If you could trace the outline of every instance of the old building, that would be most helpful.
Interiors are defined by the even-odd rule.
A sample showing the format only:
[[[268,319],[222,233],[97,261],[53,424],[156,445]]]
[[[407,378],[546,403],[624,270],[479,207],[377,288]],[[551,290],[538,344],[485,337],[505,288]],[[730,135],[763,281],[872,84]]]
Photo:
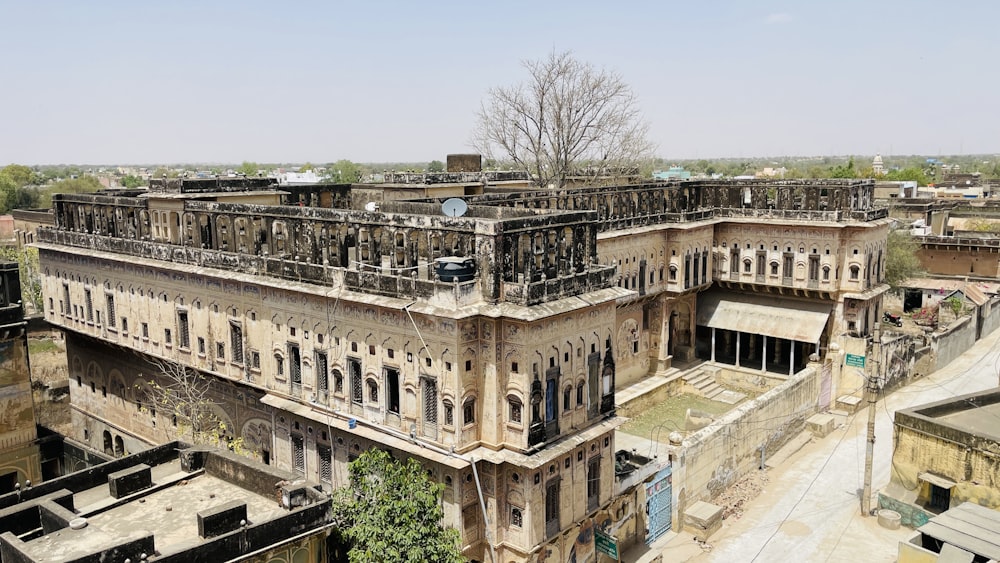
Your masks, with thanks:
[[[328,562],[343,550],[332,537],[330,496],[294,475],[223,451],[171,442],[148,450],[0,496],[0,556],[5,562],[100,561],[109,563],[136,562],[246,561],[273,563],[296,561]]]
[[[0,494],[11,491],[30,482],[38,483],[41,479],[41,464],[31,387],[27,342],[27,327],[22,306],[18,264],[14,262],[0,262]]]
[[[62,194],[54,199],[55,226],[38,232],[47,320],[66,330],[76,439],[118,456],[183,436],[187,428],[150,401],[150,386],[166,384],[161,359],[211,375],[220,441],[230,442],[259,459],[334,488],[345,482],[347,461],[371,446],[418,458],[445,487],[446,521],[460,530],[465,554],[475,560],[523,561],[591,556],[595,521],[625,517],[615,498],[615,389],[668,371],[674,361],[704,360],[755,373],[793,374],[847,335],[866,336],[880,313],[888,222],[885,209],[874,207],[872,181],[702,181],[559,190],[495,191],[467,196],[467,213],[444,212],[438,196],[424,191],[424,201],[368,200],[370,189],[320,185],[277,187],[259,179],[155,182],[150,192],[119,196]]]
[[[997,418],[1000,414],[1000,388],[960,396],[899,411],[895,413],[892,467],[889,486],[880,495],[880,506],[900,512],[904,524],[915,528],[925,524],[929,518],[969,501],[994,510],[1000,509],[1000,435],[997,431]]]

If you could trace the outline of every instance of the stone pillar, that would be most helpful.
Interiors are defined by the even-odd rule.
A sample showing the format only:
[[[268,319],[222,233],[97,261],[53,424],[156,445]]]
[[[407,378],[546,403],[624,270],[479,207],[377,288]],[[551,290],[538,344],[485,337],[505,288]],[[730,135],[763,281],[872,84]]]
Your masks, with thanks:
[[[767,343],[768,337],[763,335],[762,365],[761,372],[764,373],[766,372],[767,358]]]
[[[795,375],[794,374],[795,350],[795,341],[791,341],[790,350],[790,359],[789,376]]]
[[[716,346],[716,328],[712,326],[711,339],[711,355],[710,357],[712,362],[715,362]]]
[[[740,368],[740,349],[741,333],[738,331],[736,331],[736,343],[735,366]]]

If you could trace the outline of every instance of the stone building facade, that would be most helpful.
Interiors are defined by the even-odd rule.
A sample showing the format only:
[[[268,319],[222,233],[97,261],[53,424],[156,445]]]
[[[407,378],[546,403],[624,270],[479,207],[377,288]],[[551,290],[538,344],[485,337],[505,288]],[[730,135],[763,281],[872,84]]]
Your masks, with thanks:
[[[468,196],[469,210],[462,218],[444,215],[438,200],[382,201],[375,211],[365,210],[347,186],[276,187],[254,180],[155,182],[149,192],[122,196],[62,195],[54,199],[55,225],[38,233],[47,320],[66,330],[76,439],[119,455],[180,437],[171,414],[156,411],[144,386],[161,380],[159,360],[190,367],[210,376],[222,426],[219,439],[235,442],[258,459],[335,488],[346,481],[346,464],[366,447],[379,447],[421,460],[445,487],[446,522],[460,529],[466,556],[484,561],[492,550],[503,562],[594,557],[591,529],[598,515],[613,514],[615,470],[615,389],[669,369],[673,361],[712,360],[751,369],[796,371],[813,354],[823,355],[842,333],[867,334],[880,313],[887,219],[885,210],[873,206],[871,181],[810,181],[667,182],[606,188],[497,192]],[[741,309],[760,322],[745,324]]]
[[[491,549],[506,561],[533,559],[544,544],[562,545],[564,533],[611,502],[614,459],[614,351],[615,302],[628,292],[614,285],[614,268],[596,262],[596,224],[590,211],[547,213],[501,208],[472,208],[465,217],[445,217],[435,205],[385,202],[379,212],[280,204],[281,195],[267,191],[235,192],[198,185],[166,187],[141,197],[59,196],[55,203],[56,227],[40,232],[47,320],[66,330],[76,438],[119,455],[176,437],[172,413],[157,412],[144,386],[159,379],[157,359],[187,365],[211,376],[225,428],[259,459],[335,488],[347,481],[346,462],[371,446],[420,459],[445,488],[446,521],[460,530],[466,555],[483,561]]]

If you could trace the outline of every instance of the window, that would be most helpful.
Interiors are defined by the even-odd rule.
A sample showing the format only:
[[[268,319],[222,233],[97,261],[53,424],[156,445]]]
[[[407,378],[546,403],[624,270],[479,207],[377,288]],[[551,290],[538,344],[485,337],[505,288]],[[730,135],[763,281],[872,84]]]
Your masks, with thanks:
[[[302,434],[291,434],[292,460],[293,470],[299,473],[305,473],[304,440]]]
[[[64,307],[62,311],[64,315],[68,315],[71,309],[70,292],[68,283],[63,283],[63,298]]]
[[[818,255],[811,255],[808,259],[809,266],[808,267],[808,279],[811,281],[819,281],[820,260]]]
[[[363,401],[363,385],[360,361],[353,359],[348,359],[348,365],[351,382],[351,386],[352,402],[360,405]]]
[[[545,408],[545,422],[551,422],[556,419],[557,401],[557,383],[555,378],[548,378],[546,381]]]
[[[743,272],[747,274],[751,273],[752,264],[751,260],[748,258],[744,260],[743,265]]]
[[[860,269],[858,265],[851,265],[850,268],[850,280],[857,281],[859,278]]]
[[[822,269],[822,280],[825,281],[829,281],[830,277],[830,267],[825,265]]]
[[[521,508],[517,507],[511,507],[511,515],[510,522],[511,526],[519,528],[523,527],[523,513]]]
[[[206,343],[204,338],[202,337],[198,337],[197,339],[198,349],[198,353],[202,355],[206,354]]]
[[[572,387],[568,385],[563,389],[563,407],[564,413],[569,411],[572,406],[571,400],[572,394]]]
[[[342,373],[338,370],[333,370],[334,389],[334,393],[339,394],[343,394],[344,390],[343,391],[344,384],[343,377]]]
[[[88,322],[93,322],[94,318],[93,312],[93,308],[91,291],[88,287],[85,291],[86,318]]]
[[[577,386],[576,391],[576,404],[578,407],[584,405],[585,385],[583,381],[580,381]]]
[[[779,270],[777,262],[772,262],[770,265],[770,275],[775,276],[779,275],[778,274],[778,270]]]
[[[545,503],[545,512],[546,534],[548,536],[553,534],[559,530],[559,480],[556,479],[546,484]]]
[[[122,331],[126,333],[128,332],[128,321],[127,317],[122,316],[121,321]]]
[[[587,488],[588,510],[594,510],[598,508],[600,491],[600,457],[596,457],[589,460],[588,464],[587,479]]]
[[[117,319],[116,315],[114,299],[114,295],[110,293],[105,293],[106,301],[106,315],[108,327],[115,328]],[[51,307],[51,299],[50,301],[50,309]]]
[[[669,278],[668,278],[670,282],[676,282],[677,278],[677,269],[676,265],[671,264],[669,267]]]
[[[443,402],[444,412],[444,424],[447,426],[454,426],[454,407],[451,402],[447,400]]]
[[[330,483],[332,482],[332,451],[330,447],[325,445],[317,445],[317,453],[319,465],[319,478],[321,482]]]
[[[436,381],[428,378],[421,378],[420,381],[422,389],[423,401],[423,412],[425,425],[432,427],[437,424],[438,416],[438,411],[437,390]],[[450,403],[445,401],[446,419],[446,424],[451,424],[450,414]]]
[[[522,424],[522,404],[519,399],[512,397],[508,399],[509,421],[516,424]]]
[[[369,401],[372,403],[378,403],[378,387],[377,383],[373,380],[368,380],[367,384],[368,388]]]
[[[791,278],[793,274],[793,270],[794,260],[792,255],[786,254],[783,258],[783,271],[782,273],[784,278]]]
[[[284,377],[284,361],[282,356],[276,353],[274,356],[275,368],[275,372],[277,376]]]
[[[314,368],[316,380],[316,388],[321,399],[325,401],[329,391],[328,368],[328,358],[326,352],[316,351],[314,359]]]
[[[143,338],[148,339],[149,336],[148,323],[144,322],[142,323],[141,324],[141,334]]]
[[[171,329],[165,327],[164,332],[164,342],[168,345],[172,343],[172,333]]]
[[[473,424],[475,421],[475,399],[470,398],[465,401],[463,405],[463,424],[466,425]]]
[[[220,341],[216,343],[216,359],[220,361],[225,360],[225,347],[224,343]]]
[[[399,371],[391,368],[385,368],[386,397],[387,401],[386,407],[387,411],[398,415],[400,412],[400,398]]]
[[[301,385],[301,358],[299,346],[294,344],[288,344],[289,372],[292,386]]]
[[[238,364],[242,364],[244,361],[243,335],[241,323],[234,321],[230,321],[230,335],[232,355],[232,362]]]
[[[187,310],[177,310],[177,317],[178,345],[182,348],[190,348],[190,334],[188,314]]]
[[[254,350],[250,352],[251,364],[251,368],[256,370],[260,370],[260,353]]]

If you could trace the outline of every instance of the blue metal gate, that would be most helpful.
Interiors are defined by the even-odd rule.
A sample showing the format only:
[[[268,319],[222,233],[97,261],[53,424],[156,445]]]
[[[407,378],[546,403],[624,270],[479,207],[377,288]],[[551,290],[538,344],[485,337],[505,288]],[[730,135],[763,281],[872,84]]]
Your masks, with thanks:
[[[646,538],[646,543],[651,544],[670,530],[671,524],[672,500],[672,468],[668,466],[656,473],[652,481],[646,483],[646,508],[648,528]]]

